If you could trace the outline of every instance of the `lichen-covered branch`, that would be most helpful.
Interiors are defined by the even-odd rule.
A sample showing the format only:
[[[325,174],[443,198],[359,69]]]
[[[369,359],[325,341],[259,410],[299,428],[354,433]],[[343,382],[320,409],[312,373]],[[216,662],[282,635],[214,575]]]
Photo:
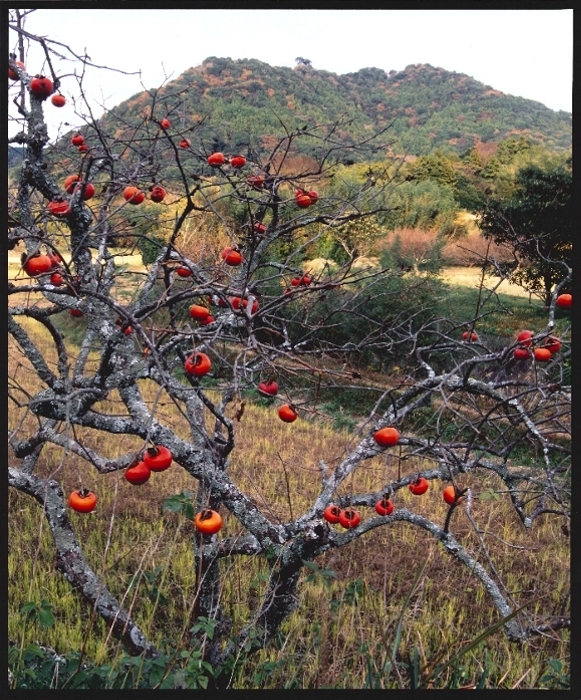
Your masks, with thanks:
[[[112,629],[115,636],[122,640],[130,654],[135,655],[144,654],[148,657],[154,657],[160,653],[145,637],[143,633],[110,593],[91,568],[82,553],[82,548],[75,535],[67,515],[64,503],[62,489],[56,481],[42,479],[35,475],[9,466],[9,485],[35,498],[43,508],[52,535],[56,553],[56,567],[73,587],[78,590]]]

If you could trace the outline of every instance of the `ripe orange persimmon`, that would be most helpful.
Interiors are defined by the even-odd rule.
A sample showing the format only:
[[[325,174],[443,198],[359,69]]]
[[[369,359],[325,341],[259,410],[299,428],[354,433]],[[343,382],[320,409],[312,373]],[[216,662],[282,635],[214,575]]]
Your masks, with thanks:
[[[298,415],[292,406],[288,404],[285,404],[279,408],[278,413],[280,419],[284,422],[290,423],[295,421],[297,419]]]
[[[259,305],[258,300],[254,299],[254,300],[251,307],[251,314],[255,314],[258,310],[259,309]],[[248,306],[248,302],[249,303],[247,299],[242,300],[242,305],[245,310]]]
[[[63,95],[59,93],[60,94],[54,94],[51,98],[51,102],[54,106],[59,107],[63,107],[66,103],[66,99]]]
[[[444,501],[450,505],[455,504],[457,499],[456,496],[456,490],[453,484],[445,487],[442,494]]]
[[[384,497],[384,498],[377,502],[375,506],[375,510],[379,515],[384,516],[390,515],[393,512],[394,508],[393,504],[388,498]]]
[[[551,359],[551,352],[548,348],[544,347],[539,347],[534,349],[534,356],[537,361],[541,362],[545,362]]]
[[[139,461],[138,463],[126,470],[125,477],[132,485],[141,485],[148,481],[151,475],[151,471],[144,461]]]
[[[219,152],[216,152],[208,156],[207,160],[208,164],[212,167],[220,167],[226,163],[226,159],[223,153]]]
[[[409,484],[409,489],[413,495],[422,495],[428,490],[429,486],[429,482],[423,477],[419,477],[419,478]]]
[[[192,318],[199,321],[206,319],[209,314],[209,310],[201,305],[194,305],[189,308],[189,313]]]
[[[302,194],[295,197],[295,201],[298,207],[303,208],[307,208],[311,206],[312,202],[311,198],[306,194]]]
[[[36,75],[30,82],[29,88],[31,93],[40,100],[43,101],[54,92],[54,86],[52,81],[47,77],[40,75]]]
[[[65,190],[68,194],[72,194],[74,192],[76,184],[80,181],[80,176],[77,174],[72,174],[67,177],[64,182],[64,186]]]
[[[246,160],[245,156],[237,155],[230,158],[230,163],[234,168],[238,169],[242,167],[246,164]]]
[[[52,271],[52,260],[48,255],[40,253],[30,257],[24,265],[24,270],[26,274],[32,277]]]
[[[346,509],[341,511],[339,517],[339,524],[346,529],[351,529],[355,527],[359,524],[361,520],[360,516],[358,512],[351,508]]]
[[[267,229],[267,226],[261,222],[257,221],[253,223],[253,231],[256,233],[261,235],[265,233]]]
[[[98,498],[93,492],[87,489],[73,491],[69,496],[68,501],[71,508],[77,512],[87,513],[93,511],[97,504]]]
[[[90,199],[94,196],[95,192],[95,186],[89,182],[84,185],[84,191],[82,197],[85,201]],[[67,191],[71,190],[73,194],[79,191],[83,188],[83,185],[80,181],[72,186],[72,191],[70,185]]]
[[[14,81],[19,79],[18,73],[9,67],[8,70],[8,78]],[[20,61],[16,60],[17,61],[13,61],[15,65],[19,67],[23,70],[25,70],[25,64]]]
[[[271,381],[260,382],[258,386],[258,391],[262,394],[270,397],[275,396],[278,392],[278,385],[275,381],[269,380]]]
[[[553,336],[548,336],[544,342],[543,347],[549,350],[553,354],[557,352],[561,349],[561,342],[557,337]]]
[[[534,334],[529,330],[523,330],[517,335],[517,340],[521,346],[530,347],[532,343],[532,338]]]
[[[323,514],[325,520],[332,524],[338,524],[341,510],[338,505],[330,504],[325,510]]]
[[[152,202],[158,203],[162,201],[165,197],[167,193],[165,189],[159,185],[156,185],[151,188],[150,194],[150,198]]]
[[[242,254],[237,250],[231,247],[226,247],[222,252],[221,257],[228,265],[233,266],[237,266],[241,264],[243,260]]]
[[[556,302],[557,307],[565,309],[570,309],[572,306],[572,294],[562,294],[557,297]]]
[[[211,535],[216,533],[222,528],[222,518],[218,512],[211,509],[204,509],[195,515],[194,519],[194,523],[197,529],[204,534]]]
[[[137,205],[142,203],[145,198],[145,194],[135,186],[129,186],[125,188],[123,194],[124,198],[131,204]]]
[[[63,200],[57,200],[49,202],[48,207],[49,212],[54,216],[61,217],[65,217],[71,214],[71,210],[70,206],[67,201]]]
[[[155,445],[145,450],[143,460],[146,465],[151,471],[158,472],[164,471],[171,466],[173,458],[171,451],[167,447],[160,445]]]
[[[252,175],[247,178],[247,184],[254,189],[261,189],[264,185],[264,178],[259,175]]]
[[[187,374],[195,376],[202,376],[208,373],[211,369],[211,360],[205,353],[195,352],[187,358],[184,364],[184,368]]]
[[[400,435],[396,428],[391,427],[387,427],[377,431],[374,435],[374,440],[379,446],[384,447],[393,446],[397,444],[400,438]]]
[[[239,297],[233,297],[229,299],[231,307],[235,310],[240,310],[240,308],[246,309],[248,306],[248,299],[242,299]],[[259,307],[258,300],[254,299],[251,309],[251,313],[254,314],[258,311]]]

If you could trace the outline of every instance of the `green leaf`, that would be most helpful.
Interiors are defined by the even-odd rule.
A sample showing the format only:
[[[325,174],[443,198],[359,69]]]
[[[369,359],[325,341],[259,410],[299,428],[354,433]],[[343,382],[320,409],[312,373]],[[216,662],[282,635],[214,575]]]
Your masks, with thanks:
[[[177,513],[184,512],[188,505],[191,505],[191,499],[194,493],[188,490],[185,490],[180,493],[172,495],[165,499],[162,505],[162,509]]]
[[[209,639],[213,639],[215,627],[218,625],[218,621],[214,619],[209,619],[204,616],[200,616],[194,626],[190,630],[191,633],[194,634],[201,631],[205,633]]]
[[[55,622],[54,616],[51,610],[47,608],[41,608],[38,612],[38,621],[41,627],[46,628],[54,626]]]
[[[42,650],[36,645],[32,644],[32,645],[27,646],[25,650],[24,655],[25,660],[30,660],[36,657],[39,658],[44,658],[44,654]]]
[[[18,647],[14,646],[9,646],[8,653],[8,662],[9,666],[14,666],[17,662],[20,654],[19,651]]]
[[[314,571],[318,571],[319,567],[313,562],[305,560],[302,560],[303,565],[310,569]]]
[[[21,613],[26,615],[30,614],[34,609],[35,612],[38,608],[38,603],[29,601],[24,604],[23,605],[20,610]]]
[[[165,670],[165,663],[161,666],[155,666],[150,670],[149,677],[149,682],[150,686],[154,686],[160,683],[163,677]]]
[[[170,673],[161,683],[159,687],[159,689],[173,689],[174,687],[174,674]]]
[[[334,571],[330,569],[321,568],[314,562],[302,560],[303,564],[314,572],[314,574],[320,576],[324,578],[337,578],[337,577]],[[312,579],[310,575],[307,580]]]
[[[495,492],[491,487],[482,491],[478,496],[478,500],[482,501],[491,500],[499,500],[500,498],[499,494]]]
[[[177,496],[169,496],[163,503],[163,509],[172,512],[180,513],[183,509],[183,501]]]

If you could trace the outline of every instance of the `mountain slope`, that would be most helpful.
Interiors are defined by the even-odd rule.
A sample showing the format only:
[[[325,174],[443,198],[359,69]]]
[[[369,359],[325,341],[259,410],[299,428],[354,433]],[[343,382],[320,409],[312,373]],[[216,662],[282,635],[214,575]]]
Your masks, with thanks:
[[[465,75],[424,64],[412,65],[399,72],[368,68],[342,76],[303,65],[294,68],[274,67],[255,59],[233,60],[226,58],[210,57],[199,66],[188,70],[155,93],[159,102],[155,118],[169,115],[175,128],[184,130],[202,121],[195,131],[207,150],[246,151],[249,147],[260,150],[267,145],[269,136],[281,135],[281,121],[288,129],[299,128],[308,122],[327,123],[342,119],[341,136],[357,141],[369,136],[373,130],[391,125],[392,153],[421,156],[439,148],[444,151],[460,153],[480,143],[497,142],[510,136],[524,135],[534,143],[541,143],[551,149],[562,150],[571,148],[572,114],[556,112],[535,101],[504,94]],[[104,122],[118,117],[133,123],[146,105],[146,93],[140,93],[113,109]],[[360,159],[374,156],[373,150],[369,149]]]

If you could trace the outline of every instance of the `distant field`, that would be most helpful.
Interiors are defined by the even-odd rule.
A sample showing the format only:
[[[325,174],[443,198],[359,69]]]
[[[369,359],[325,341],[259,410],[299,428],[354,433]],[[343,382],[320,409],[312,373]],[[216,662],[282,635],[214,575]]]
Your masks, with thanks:
[[[479,286],[481,279],[481,271],[476,267],[451,267],[442,269],[442,277],[444,281],[452,285],[460,285],[474,287]],[[522,288],[503,279],[496,291],[500,293],[528,298],[530,294]],[[489,288],[493,287],[499,282],[498,278],[486,276],[485,281],[485,286]]]
[[[117,263],[120,265],[127,265],[129,269],[139,271],[143,270],[141,255],[117,255]],[[13,251],[8,254],[9,271],[10,275],[14,275],[16,272],[16,267],[20,267],[20,256],[22,251],[20,249],[17,253]],[[70,256],[64,255],[66,261],[70,261]]]
[[[471,287],[478,287],[481,277],[481,271],[476,267],[449,267],[442,270],[442,277],[444,281],[452,285],[459,285]],[[140,255],[118,255],[118,264],[127,266],[127,271],[141,271],[144,269],[142,264]],[[500,293],[516,296],[528,298],[529,294],[522,288],[503,280],[496,291]],[[11,252],[8,257],[9,267],[9,276],[13,277],[17,272],[16,266],[20,266],[20,253]],[[493,287],[498,283],[498,279],[490,276],[485,277],[485,285],[489,288]]]

